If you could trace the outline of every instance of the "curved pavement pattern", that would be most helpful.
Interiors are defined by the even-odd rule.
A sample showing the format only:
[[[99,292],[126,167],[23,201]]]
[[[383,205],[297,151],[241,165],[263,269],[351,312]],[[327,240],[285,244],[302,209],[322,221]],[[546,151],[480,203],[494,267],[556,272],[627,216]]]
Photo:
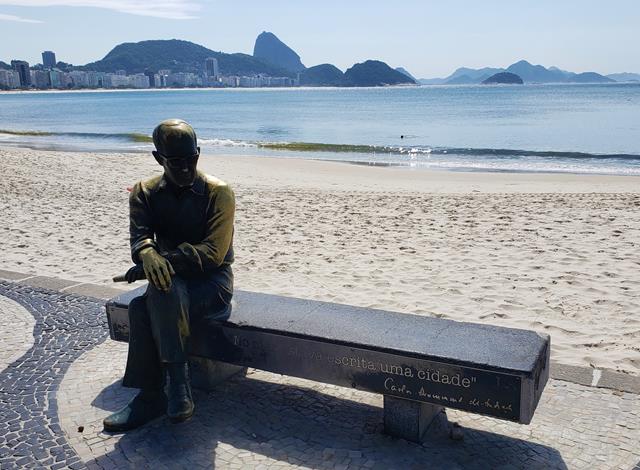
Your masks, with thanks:
[[[97,300],[37,289],[0,281],[0,294],[20,304],[30,312],[35,321],[33,332],[34,342],[32,347],[0,373],[0,468],[4,469],[48,466],[52,468],[66,466],[72,468],[83,468],[82,462],[68,443],[59,425],[56,396],[58,386],[69,365],[85,350],[103,341],[107,336],[104,309]]]
[[[381,433],[382,412],[380,396],[252,370],[246,378],[235,378],[210,393],[196,392],[196,415],[187,423],[171,426],[164,417],[132,433],[111,435],[101,432],[101,418],[124,404],[133,393],[119,385],[126,355],[126,345],[108,341],[102,301],[0,282],[0,294],[17,301],[31,312],[35,319],[35,345],[0,374],[0,467],[143,468],[369,468],[387,469],[392,468],[566,468],[631,469],[640,459],[640,404],[639,395],[551,380],[531,426],[523,426],[450,410],[448,418],[464,426],[464,441],[452,441],[441,431],[422,446],[387,437]]]
[[[0,371],[4,371],[8,366],[27,352],[33,345],[34,341],[33,334],[33,330],[35,323],[34,317],[23,307],[19,304],[5,297],[0,296]]]

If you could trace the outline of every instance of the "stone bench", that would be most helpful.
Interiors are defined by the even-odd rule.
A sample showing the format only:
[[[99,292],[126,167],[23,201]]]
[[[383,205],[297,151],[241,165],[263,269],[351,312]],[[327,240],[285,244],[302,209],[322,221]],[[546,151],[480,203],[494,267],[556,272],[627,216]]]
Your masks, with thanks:
[[[447,320],[352,306],[242,291],[235,291],[231,318],[215,331],[193,331],[191,344],[193,385],[208,388],[246,367],[377,393],[384,395],[384,432],[419,442],[431,421],[446,407],[525,424],[530,423],[549,374],[550,338],[531,331]],[[111,299],[106,305],[111,338],[118,341],[128,341],[128,304],[135,297],[144,293],[145,286]]]

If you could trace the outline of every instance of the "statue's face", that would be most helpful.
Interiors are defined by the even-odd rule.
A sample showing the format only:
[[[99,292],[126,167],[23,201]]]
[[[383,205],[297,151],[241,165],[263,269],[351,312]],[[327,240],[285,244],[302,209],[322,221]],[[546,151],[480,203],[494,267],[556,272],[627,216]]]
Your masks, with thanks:
[[[196,167],[200,152],[194,132],[190,125],[181,120],[173,119],[162,122],[154,131],[153,137],[156,150],[153,154],[159,164],[163,166],[166,178],[172,183],[180,187],[190,187],[194,182],[197,174]]]
[[[200,152],[200,148],[194,146],[194,142],[189,139],[175,139],[158,148],[153,154],[159,164],[163,166],[166,178],[172,183],[180,187],[189,187],[194,183],[197,173],[197,164]]]
[[[197,164],[199,156],[199,147],[198,152],[191,155],[183,156],[174,156],[161,154],[160,152],[156,152],[160,158],[159,160],[164,169],[165,176],[174,184],[180,187],[190,187],[194,183],[197,173]]]

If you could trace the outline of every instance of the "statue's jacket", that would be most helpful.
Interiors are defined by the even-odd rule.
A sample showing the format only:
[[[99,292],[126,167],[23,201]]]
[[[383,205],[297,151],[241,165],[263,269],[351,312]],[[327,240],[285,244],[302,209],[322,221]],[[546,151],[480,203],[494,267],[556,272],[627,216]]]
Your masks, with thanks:
[[[187,279],[208,277],[220,269],[228,266],[234,261],[233,240],[235,204],[235,197],[231,188],[225,182],[199,171],[193,185],[188,188],[180,188],[172,184],[163,174],[135,184],[130,194],[130,233],[131,255],[135,264],[141,263],[138,254],[142,249],[151,246],[168,259],[177,275]]]
[[[137,183],[130,194],[130,227],[132,260],[140,264],[139,251],[147,247],[153,247],[170,261],[175,271],[169,292],[163,293],[149,284],[145,294],[132,300],[129,307],[130,334],[128,359],[123,385],[127,387],[156,389],[162,388],[164,381],[163,363],[181,363],[187,361],[193,331],[210,339],[216,330],[209,327],[230,317],[233,291],[233,276],[231,266],[234,257],[232,243],[235,205],[233,192],[227,184],[213,177],[198,172],[193,185],[188,188],[178,188],[162,175]]]

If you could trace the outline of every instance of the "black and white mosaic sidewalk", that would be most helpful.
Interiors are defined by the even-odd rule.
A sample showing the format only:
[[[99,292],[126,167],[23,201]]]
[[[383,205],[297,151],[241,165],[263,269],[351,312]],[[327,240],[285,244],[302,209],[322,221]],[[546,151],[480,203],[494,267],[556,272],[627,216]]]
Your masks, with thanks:
[[[640,468],[640,394],[551,379],[530,427],[449,410],[449,418],[464,428],[464,440],[452,441],[442,432],[421,446],[384,436],[381,432],[382,412],[380,396],[252,370],[247,377],[230,381],[211,393],[196,392],[196,414],[189,422],[172,426],[163,418],[129,434],[110,435],[102,432],[101,419],[126,402],[133,392],[119,386],[126,355],[126,345],[109,340],[102,300],[0,280],[0,413],[0,468],[219,468],[223,469],[284,468],[417,468],[503,468],[546,468],[625,469]]]
[[[0,294],[25,308],[36,319],[33,331],[28,333],[33,336],[33,346],[19,358],[4,368],[0,374],[0,465],[1,469],[44,466],[52,468],[83,468],[82,462],[69,444],[59,424],[57,400],[56,396],[61,381],[70,365],[85,351],[104,341],[107,336],[102,305],[98,300],[40,290],[15,284],[0,283]],[[11,323],[6,323],[0,319],[3,335],[18,337],[23,335],[23,331],[15,331]]]

